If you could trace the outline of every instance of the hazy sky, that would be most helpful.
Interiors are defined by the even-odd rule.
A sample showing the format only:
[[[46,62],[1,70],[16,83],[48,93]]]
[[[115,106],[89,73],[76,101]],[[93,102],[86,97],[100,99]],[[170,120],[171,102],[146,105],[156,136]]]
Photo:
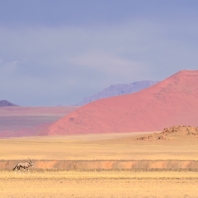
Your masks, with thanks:
[[[143,80],[162,80],[180,70],[189,69],[198,69],[198,0],[163,0],[0,0],[0,100],[5,99],[17,104],[24,106],[54,106],[58,104],[68,105],[78,102],[83,98],[96,93],[100,91],[111,84],[128,83]]]

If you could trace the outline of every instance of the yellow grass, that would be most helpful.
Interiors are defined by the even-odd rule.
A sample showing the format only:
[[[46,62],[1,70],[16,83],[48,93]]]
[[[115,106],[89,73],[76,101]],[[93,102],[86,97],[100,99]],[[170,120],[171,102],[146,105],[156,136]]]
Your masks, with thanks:
[[[95,135],[64,136],[50,137],[34,137],[22,138],[0,139],[0,160],[12,160],[27,159],[28,156],[32,159],[43,160],[143,160],[141,159],[150,160],[165,160],[169,159],[180,160],[198,160],[198,139],[188,139],[184,138],[180,140],[171,140],[149,141],[134,141],[134,134],[128,133],[123,134],[117,134]]]
[[[40,172],[33,172],[29,174],[15,174],[14,172],[6,171],[0,171],[0,197],[12,198],[10,197],[19,198],[27,197],[30,198],[47,198],[52,197],[61,198],[65,197],[84,198],[90,197],[91,198],[106,198],[113,197],[120,198],[133,197],[137,198],[150,197],[154,198],[181,197],[196,198],[198,191],[198,172],[144,172],[122,171],[83,172],[69,171],[62,171],[50,172],[46,171]]]
[[[9,171],[0,171],[1,179],[11,178],[14,179],[14,178],[19,179],[23,178],[24,179],[77,179],[198,179],[198,172],[188,171],[135,171],[34,171],[32,170],[28,172],[22,172],[24,171],[19,172]]]

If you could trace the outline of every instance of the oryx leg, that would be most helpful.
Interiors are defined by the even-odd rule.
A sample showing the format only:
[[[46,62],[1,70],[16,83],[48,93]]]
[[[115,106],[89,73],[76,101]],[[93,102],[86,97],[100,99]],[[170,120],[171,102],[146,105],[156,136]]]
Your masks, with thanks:
[[[18,166],[18,169],[20,175],[21,173],[21,166]]]
[[[25,175],[26,169],[26,167],[23,167],[23,172]]]
[[[13,170],[15,170],[15,175],[18,171],[18,166],[17,164]]]

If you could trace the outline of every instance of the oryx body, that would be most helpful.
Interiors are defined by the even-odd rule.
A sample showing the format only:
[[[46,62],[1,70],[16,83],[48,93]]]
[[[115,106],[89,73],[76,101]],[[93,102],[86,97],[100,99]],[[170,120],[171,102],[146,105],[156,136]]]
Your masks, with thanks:
[[[33,167],[34,166],[31,160],[29,158],[29,161],[25,162],[18,162],[17,165],[12,169],[15,170],[16,169],[20,171],[21,168],[25,169],[23,170],[28,170],[29,167]]]

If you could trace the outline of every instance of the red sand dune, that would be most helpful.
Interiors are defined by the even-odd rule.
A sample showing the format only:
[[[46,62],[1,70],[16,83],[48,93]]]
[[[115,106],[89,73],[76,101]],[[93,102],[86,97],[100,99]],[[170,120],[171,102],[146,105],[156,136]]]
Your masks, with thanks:
[[[159,131],[168,126],[175,125],[187,125],[198,126],[198,70],[194,71],[181,71],[170,77],[146,89],[136,93],[103,99],[90,103],[69,114],[47,128],[42,130],[41,135],[71,134],[96,133],[122,132],[149,131]]]

